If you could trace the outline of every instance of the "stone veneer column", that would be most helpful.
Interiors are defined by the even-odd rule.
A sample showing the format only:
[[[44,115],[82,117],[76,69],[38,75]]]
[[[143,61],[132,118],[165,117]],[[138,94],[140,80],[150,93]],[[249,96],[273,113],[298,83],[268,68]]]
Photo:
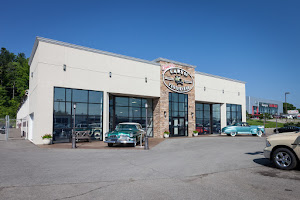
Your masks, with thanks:
[[[160,98],[155,98],[157,99],[153,99],[153,137],[156,138],[161,138],[162,136],[160,134]]]
[[[163,71],[161,69],[160,76],[160,82],[161,80],[160,89],[160,98],[158,99],[154,99],[153,104],[153,108],[154,108],[153,112],[154,128],[153,133],[154,131],[154,137],[158,138],[162,138],[163,136],[163,132],[165,131],[169,131],[169,92],[173,92],[166,87],[163,82],[162,75]],[[192,90],[184,94],[188,94],[188,136],[191,137],[195,128],[195,116],[196,118],[195,109],[195,85]],[[186,70],[193,78],[195,82],[195,69],[193,68],[174,64],[176,68],[177,67]],[[161,65],[171,64],[171,63],[160,61],[160,65],[163,66]],[[164,112],[166,112],[166,117],[164,116]]]

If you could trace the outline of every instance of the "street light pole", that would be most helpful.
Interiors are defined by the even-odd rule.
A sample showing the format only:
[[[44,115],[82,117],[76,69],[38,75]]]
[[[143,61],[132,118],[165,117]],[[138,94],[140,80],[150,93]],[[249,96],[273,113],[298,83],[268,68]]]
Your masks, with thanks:
[[[148,108],[148,104],[146,103],[145,102],[146,116],[146,127],[145,140],[145,144],[144,148],[145,150],[149,150],[148,141],[147,129],[148,123],[147,112]]]
[[[277,124],[278,113],[276,113],[276,135],[278,133],[278,129]]]
[[[75,117],[76,109],[76,105],[74,102],[73,109],[74,107],[73,119],[73,123],[72,138],[72,148],[75,149],[76,148],[76,144],[75,131]]]
[[[285,92],[285,103],[286,113],[284,114],[287,114],[287,107],[286,95],[291,93],[289,92]],[[286,116],[286,122],[287,120],[287,115]]]

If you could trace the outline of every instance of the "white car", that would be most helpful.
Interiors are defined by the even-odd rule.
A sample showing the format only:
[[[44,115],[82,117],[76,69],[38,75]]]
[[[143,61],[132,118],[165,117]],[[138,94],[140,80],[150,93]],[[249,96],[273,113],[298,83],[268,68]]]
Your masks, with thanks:
[[[266,142],[266,147],[264,150],[264,156],[269,159],[275,164],[277,168],[286,170],[290,170],[295,168],[299,163],[300,155],[300,133],[298,132],[290,132],[286,133],[276,134],[267,137]]]

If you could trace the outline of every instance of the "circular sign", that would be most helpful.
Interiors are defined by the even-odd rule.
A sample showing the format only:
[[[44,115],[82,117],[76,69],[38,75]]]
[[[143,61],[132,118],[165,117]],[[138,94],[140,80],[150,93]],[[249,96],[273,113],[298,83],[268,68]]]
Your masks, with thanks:
[[[166,87],[175,92],[180,93],[185,93],[191,91],[194,86],[194,82],[193,78],[187,71],[180,68],[173,67],[164,71],[163,76],[163,81],[166,86]]]

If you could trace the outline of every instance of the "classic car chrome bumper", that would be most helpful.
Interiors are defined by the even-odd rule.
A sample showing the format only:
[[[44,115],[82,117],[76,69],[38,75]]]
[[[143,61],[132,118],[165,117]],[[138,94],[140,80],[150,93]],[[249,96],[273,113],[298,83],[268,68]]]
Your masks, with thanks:
[[[114,144],[119,143],[126,144],[131,143],[135,143],[135,139],[129,140],[118,139],[112,138],[105,138],[107,139],[103,142],[106,143],[113,143]]]

